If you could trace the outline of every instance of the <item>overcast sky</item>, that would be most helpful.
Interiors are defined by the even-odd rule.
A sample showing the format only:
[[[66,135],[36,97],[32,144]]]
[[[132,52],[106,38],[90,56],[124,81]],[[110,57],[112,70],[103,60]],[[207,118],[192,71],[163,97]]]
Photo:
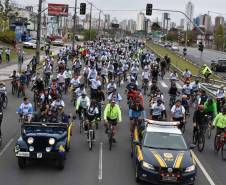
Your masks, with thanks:
[[[185,11],[185,4],[189,1],[187,0],[133,0],[88,0],[91,2],[97,7],[101,9],[133,9],[140,10],[145,9],[147,3],[151,2],[153,4],[153,8],[166,9],[172,9],[176,10]],[[226,17],[226,0],[191,0],[191,1],[194,5],[194,16],[196,16],[200,14],[208,13],[208,11],[217,12],[225,14],[224,16]],[[119,20],[128,19],[132,18],[136,20],[136,16],[138,12],[104,12],[106,13],[110,13],[112,18],[113,17],[117,17]],[[25,5],[36,5],[38,4],[38,0],[12,0],[12,1]],[[71,5],[69,6],[74,6],[74,1],[76,0],[45,0],[46,2],[51,3],[63,3]],[[182,17],[182,15],[174,13],[171,13],[170,16],[172,20],[173,21],[179,23],[179,21]],[[153,14],[150,18],[154,20],[157,16],[160,22],[163,14],[158,12],[154,11],[153,10]],[[93,14],[94,18],[98,16],[98,13],[94,11]],[[209,13],[213,17],[217,16],[217,14],[213,13]],[[87,1],[85,0],[78,0],[78,3]]]

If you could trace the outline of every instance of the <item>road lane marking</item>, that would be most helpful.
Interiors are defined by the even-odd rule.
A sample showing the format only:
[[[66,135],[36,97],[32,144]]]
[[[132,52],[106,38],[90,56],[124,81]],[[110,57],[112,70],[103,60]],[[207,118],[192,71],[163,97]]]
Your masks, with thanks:
[[[208,181],[210,185],[215,185],[215,184],[212,179],[208,173],[205,169],[201,162],[200,162],[198,158],[192,150],[191,149],[191,153],[197,163],[204,175]]]
[[[103,152],[103,146],[102,148],[103,144],[101,141],[100,145],[99,156],[99,169],[98,176],[98,180],[101,181],[103,177],[102,176],[102,166]]]
[[[167,88],[168,88],[167,84],[163,81],[160,81],[160,82],[162,86],[162,87]]]
[[[14,140],[14,138],[11,138],[5,146],[0,153],[0,157],[2,157],[5,152],[12,143]]]

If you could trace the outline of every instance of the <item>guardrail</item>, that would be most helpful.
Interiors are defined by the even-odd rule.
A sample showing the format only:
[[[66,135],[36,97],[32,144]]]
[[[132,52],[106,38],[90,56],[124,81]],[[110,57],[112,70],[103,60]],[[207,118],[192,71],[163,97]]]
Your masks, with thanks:
[[[222,81],[213,79],[209,79],[209,82],[213,84],[217,84],[226,86],[226,81]],[[191,61],[191,60],[188,59],[179,54],[175,53],[173,54],[175,54],[179,57],[195,66],[199,67],[201,66],[199,66]],[[201,80],[200,81],[204,82],[205,80],[205,78],[201,76],[195,75],[192,76]],[[176,65],[171,64],[173,68],[177,70],[177,72],[183,73],[180,69],[175,66]],[[158,52],[154,51],[149,47],[149,49],[151,49],[156,55],[160,57],[165,57],[163,56],[162,56],[156,53]],[[218,78],[223,78],[223,76],[218,75],[220,74],[215,74],[213,75],[220,77]],[[150,42],[148,42],[151,44],[154,44]],[[163,46],[158,45],[161,47]],[[168,51],[172,52],[171,50]]]
[[[171,66],[170,67],[172,71],[176,71],[177,72],[179,77],[182,77],[183,71],[176,66],[177,65],[171,64]],[[205,86],[201,84],[201,88],[206,91],[206,93],[210,96],[215,98],[216,96],[216,94],[208,88]],[[211,80],[212,84],[207,84],[210,85],[208,86],[217,90],[217,89],[218,88],[211,85],[216,85],[217,83],[221,85],[223,84],[226,85],[226,82],[222,82],[217,80],[211,79],[210,82]],[[201,78],[201,82],[204,82],[205,80],[203,77],[195,75],[193,75],[193,78],[196,78],[192,80],[198,79],[200,80]],[[149,46],[149,49],[153,51],[156,55],[160,57],[164,57],[160,55],[155,51],[154,52]]]

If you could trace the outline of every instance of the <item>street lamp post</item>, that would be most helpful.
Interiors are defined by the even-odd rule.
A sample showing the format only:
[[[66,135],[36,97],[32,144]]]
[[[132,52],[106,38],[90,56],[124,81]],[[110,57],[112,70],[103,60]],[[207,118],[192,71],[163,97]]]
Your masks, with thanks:
[[[75,0],[74,14],[73,30],[72,39],[72,49],[74,50],[75,43],[75,39],[76,25],[76,18],[77,10],[76,12],[77,8],[77,0]]]

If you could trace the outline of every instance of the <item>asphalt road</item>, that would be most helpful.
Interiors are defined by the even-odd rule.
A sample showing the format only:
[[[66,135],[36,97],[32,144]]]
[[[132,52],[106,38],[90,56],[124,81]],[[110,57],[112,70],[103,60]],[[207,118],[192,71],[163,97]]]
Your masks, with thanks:
[[[96,185],[100,184],[107,185],[136,185],[134,165],[130,157],[130,142],[128,122],[126,98],[124,94],[124,87],[118,88],[123,98],[121,105],[123,112],[123,121],[119,128],[117,136],[116,135],[117,143],[113,146],[112,151],[108,150],[107,138],[104,132],[103,124],[101,124],[99,129],[96,134],[96,142],[93,151],[89,151],[85,136],[79,133],[78,126],[78,121],[73,129],[73,134],[72,138],[71,149],[67,156],[65,167],[64,171],[58,171],[50,161],[32,161],[24,170],[20,170],[17,164],[17,159],[13,150],[16,140],[20,134],[20,127],[18,121],[18,117],[16,113],[16,109],[22,100],[11,95],[10,86],[7,84],[9,91],[8,95],[9,101],[9,105],[5,111],[3,123],[3,143],[0,149],[0,184],[3,185]],[[225,177],[226,163],[222,161],[220,155],[215,154],[213,150],[213,137],[211,140],[207,140],[206,147],[202,153],[197,152],[195,148],[194,151],[208,174],[214,183],[211,185],[225,185]],[[169,80],[165,79],[164,81],[160,81],[159,84],[160,90],[164,93],[167,106],[169,98],[167,94],[169,87]],[[198,170],[196,185],[205,185],[210,184],[200,168]],[[191,119],[190,117],[186,129],[185,137],[188,143],[191,143],[192,129]],[[66,104],[66,112],[71,113],[73,109],[69,96],[63,96]],[[27,90],[28,96],[31,96],[31,92]],[[148,111],[147,102],[145,109]],[[145,102],[149,99],[145,96]],[[146,185],[148,183],[141,183]]]
[[[199,48],[187,47],[187,54],[186,58],[190,60],[196,64],[200,66],[204,65],[202,64],[207,64],[209,66],[211,65],[211,61],[213,60],[222,59],[226,59],[226,52],[217,51],[213,50],[207,49],[204,48],[204,50],[202,54],[202,57],[200,51],[197,49]],[[226,77],[226,73],[222,72],[218,72],[216,73],[222,76]],[[179,47],[180,51],[179,52],[182,56],[183,54],[183,48],[185,47]]]

